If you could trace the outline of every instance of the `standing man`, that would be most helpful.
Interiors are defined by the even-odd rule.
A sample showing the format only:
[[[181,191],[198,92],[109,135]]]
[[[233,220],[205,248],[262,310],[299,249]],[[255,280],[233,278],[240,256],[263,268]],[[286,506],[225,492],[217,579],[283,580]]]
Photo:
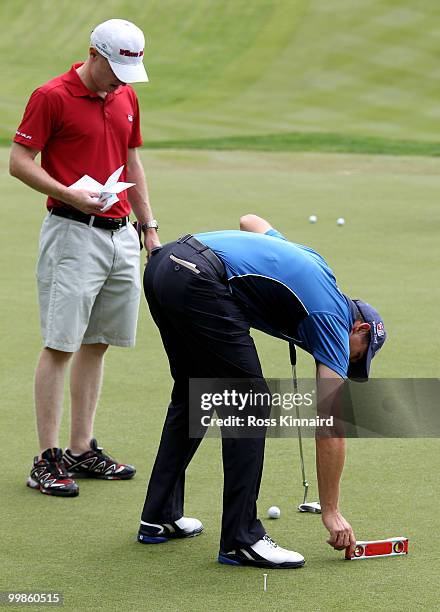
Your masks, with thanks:
[[[345,378],[368,379],[371,360],[385,340],[385,331],[380,315],[366,303],[348,298],[339,289],[331,269],[320,255],[308,247],[289,242],[266,221],[254,215],[247,215],[241,219],[241,231],[221,231],[186,236],[154,252],[144,274],[144,287],[150,310],[159,329],[169,359],[174,385],[158,452],[151,475],[137,539],[143,543],[160,543],[172,538],[184,538],[199,534],[204,528],[198,519],[184,517],[184,473],[202,439],[189,438],[189,378],[246,379],[246,390],[265,393],[266,389],[260,363],[250,331],[252,327],[297,345],[314,356],[316,364],[318,396],[325,403],[335,399]],[[299,553],[281,548],[270,539],[258,518],[256,505],[262,472],[265,440],[263,435],[258,438],[222,438],[224,481],[222,526],[219,563],[276,568],[294,568],[304,565],[304,558]],[[355,548],[355,535],[339,509],[339,485],[345,458],[345,442],[342,437],[316,437],[317,472],[323,523],[331,535],[327,542],[336,549]]]
[[[135,92],[127,83],[149,81],[143,64],[144,40],[143,32],[132,23],[121,19],[110,19],[93,29],[87,60],[35,90],[31,96],[14,139],[10,159],[10,173],[30,187],[47,195],[48,214],[42,226],[37,271],[41,326],[44,344],[36,370],[35,383],[36,418],[40,449],[27,482],[28,486],[49,495],[76,496],[80,491],[73,477],[86,476],[107,479],[129,479],[135,475],[134,466],[121,464],[106,454],[93,437],[93,423],[101,385],[104,355],[109,345],[134,347],[140,293],[139,270],[139,236],[128,219],[132,208],[142,228],[147,251],[159,245],[157,226],[150,207],[145,175],[136,149],[142,144],[138,102]],[[136,183],[131,189],[119,194],[119,200],[105,212],[96,192],[68,187],[87,173],[103,185],[110,174],[124,165],[121,181]],[[71,421],[70,443],[64,454],[58,444],[65,374],[70,361]],[[41,152],[41,167],[35,160]]]

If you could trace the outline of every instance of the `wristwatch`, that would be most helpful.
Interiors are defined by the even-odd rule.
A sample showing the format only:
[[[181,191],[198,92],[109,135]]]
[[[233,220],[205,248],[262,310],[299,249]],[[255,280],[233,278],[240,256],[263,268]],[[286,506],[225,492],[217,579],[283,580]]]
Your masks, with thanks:
[[[149,229],[154,229],[158,230],[158,222],[154,219],[151,220],[146,223],[142,224],[141,223],[141,228],[143,231],[147,231]]]

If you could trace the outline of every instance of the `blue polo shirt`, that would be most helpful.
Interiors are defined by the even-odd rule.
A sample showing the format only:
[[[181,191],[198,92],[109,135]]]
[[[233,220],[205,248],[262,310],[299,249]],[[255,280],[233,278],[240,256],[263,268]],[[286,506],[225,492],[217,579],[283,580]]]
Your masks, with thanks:
[[[231,292],[239,301],[246,312],[253,327],[271,335],[292,342],[312,355],[316,361],[327,366],[341,376],[346,378],[349,362],[349,337],[354,321],[348,301],[339,289],[332,271],[322,256],[307,246],[287,241],[278,231],[271,229],[266,234],[229,230],[196,234],[196,238],[208,246],[224,263]]]

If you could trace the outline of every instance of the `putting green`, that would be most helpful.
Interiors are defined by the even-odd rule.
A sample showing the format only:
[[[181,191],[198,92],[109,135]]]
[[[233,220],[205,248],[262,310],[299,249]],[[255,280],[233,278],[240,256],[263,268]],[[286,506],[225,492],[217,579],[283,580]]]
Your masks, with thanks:
[[[65,610],[145,610],[190,611],[211,609],[268,610],[312,609],[317,610],[437,609],[439,562],[434,543],[438,525],[435,509],[438,504],[439,445],[437,440],[350,440],[342,488],[342,508],[360,540],[404,534],[410,538],[409,557],[348,563],[325,543],[326,534],[317,515],[300,515],[295,509],[302,493],[296,440],[269,440],[259,506],[262,518],[270,504],[281,506],[281,520],[264,522],[271,536],[283,546],[300,550],[308,560],[303,570],[268,572],[268,591],[264,594],[262,570],[220,566],[215,562],[218,546],[222,484],[219,440],[206,439],[188,471],[186,512],[203,520],[207,532],[194,540],[149,547],[134,542],[148,475],[152,465],[170,390],[170,378],[160,339],[143,301],[136,350],[110,350],[96,429],[97,439],[120,459],[135,463],[139,473],[132,482],[82,482],[78,499],[49,499],[23,486],[36,448],[32,399],[33,371],[40,344],[34,274],[39,227],[43,214],[43,198],[7,176],[7,149],[0,151],[0,188],[4,198],[1,231],[3,301],[1,307],[3,349],[0,355],[2,411],[0,435],[3,463],[2,477],[0,590],[59,590],[65,595]],[[186,232],[236,227],[240,214],[253,211],[267,217],[291,239],[308,244],[320,251],[332,266],[342,290],[370,301],[380,309],[391,337],[374,364],[374,376],[439,376],[437,323],[439,246],[437,236],[438,163],[432,159],[303,154],[172,151],[142,152],[163,241],[171,240]],[[290,376],[286,343],[255,334],[266,376]],[[311,499],[316,495],[312,441],[306,440],[306,463],[312,484]],[[311,358],[300,353],[300,375],[313,374]],[[67,403],[61,442],[67,444]],[[309,225],[308,216],[318,214],[318,224]],[[346,217],[346,226],[336,227],[338,216]]]

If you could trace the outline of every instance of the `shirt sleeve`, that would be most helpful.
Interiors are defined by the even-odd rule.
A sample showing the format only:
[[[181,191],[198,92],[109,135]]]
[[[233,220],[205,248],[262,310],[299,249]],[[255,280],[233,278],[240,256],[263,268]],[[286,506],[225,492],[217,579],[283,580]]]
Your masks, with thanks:
[[[314,313],[307,316],[300,324],[298,328],[298,335],[306,350],[312,354],[316,361],[325,365],[334,371],[342,377],[347,379],[347,374],[349,363],[349,334],[347,328],[339,318],[331,314],[323,313]]]
[[[133,101],[134,113],[131,136],[129,141],[128,148],[135,148],[140,147],[143,143],[140,126],[140,112],[138,100],[135,92],[132,90]]]
[[[27,105],[21,122],[17,130],[13,140],[18,143],[33,149],[41,151],[54,131],[55,119],[48,96],[39,89],[32,93]]]
[[[287,241],[287,239],[277,230],[273,228],[272,228],[265,232],[265,235],[276,237],[281,239],[285,241]]]

